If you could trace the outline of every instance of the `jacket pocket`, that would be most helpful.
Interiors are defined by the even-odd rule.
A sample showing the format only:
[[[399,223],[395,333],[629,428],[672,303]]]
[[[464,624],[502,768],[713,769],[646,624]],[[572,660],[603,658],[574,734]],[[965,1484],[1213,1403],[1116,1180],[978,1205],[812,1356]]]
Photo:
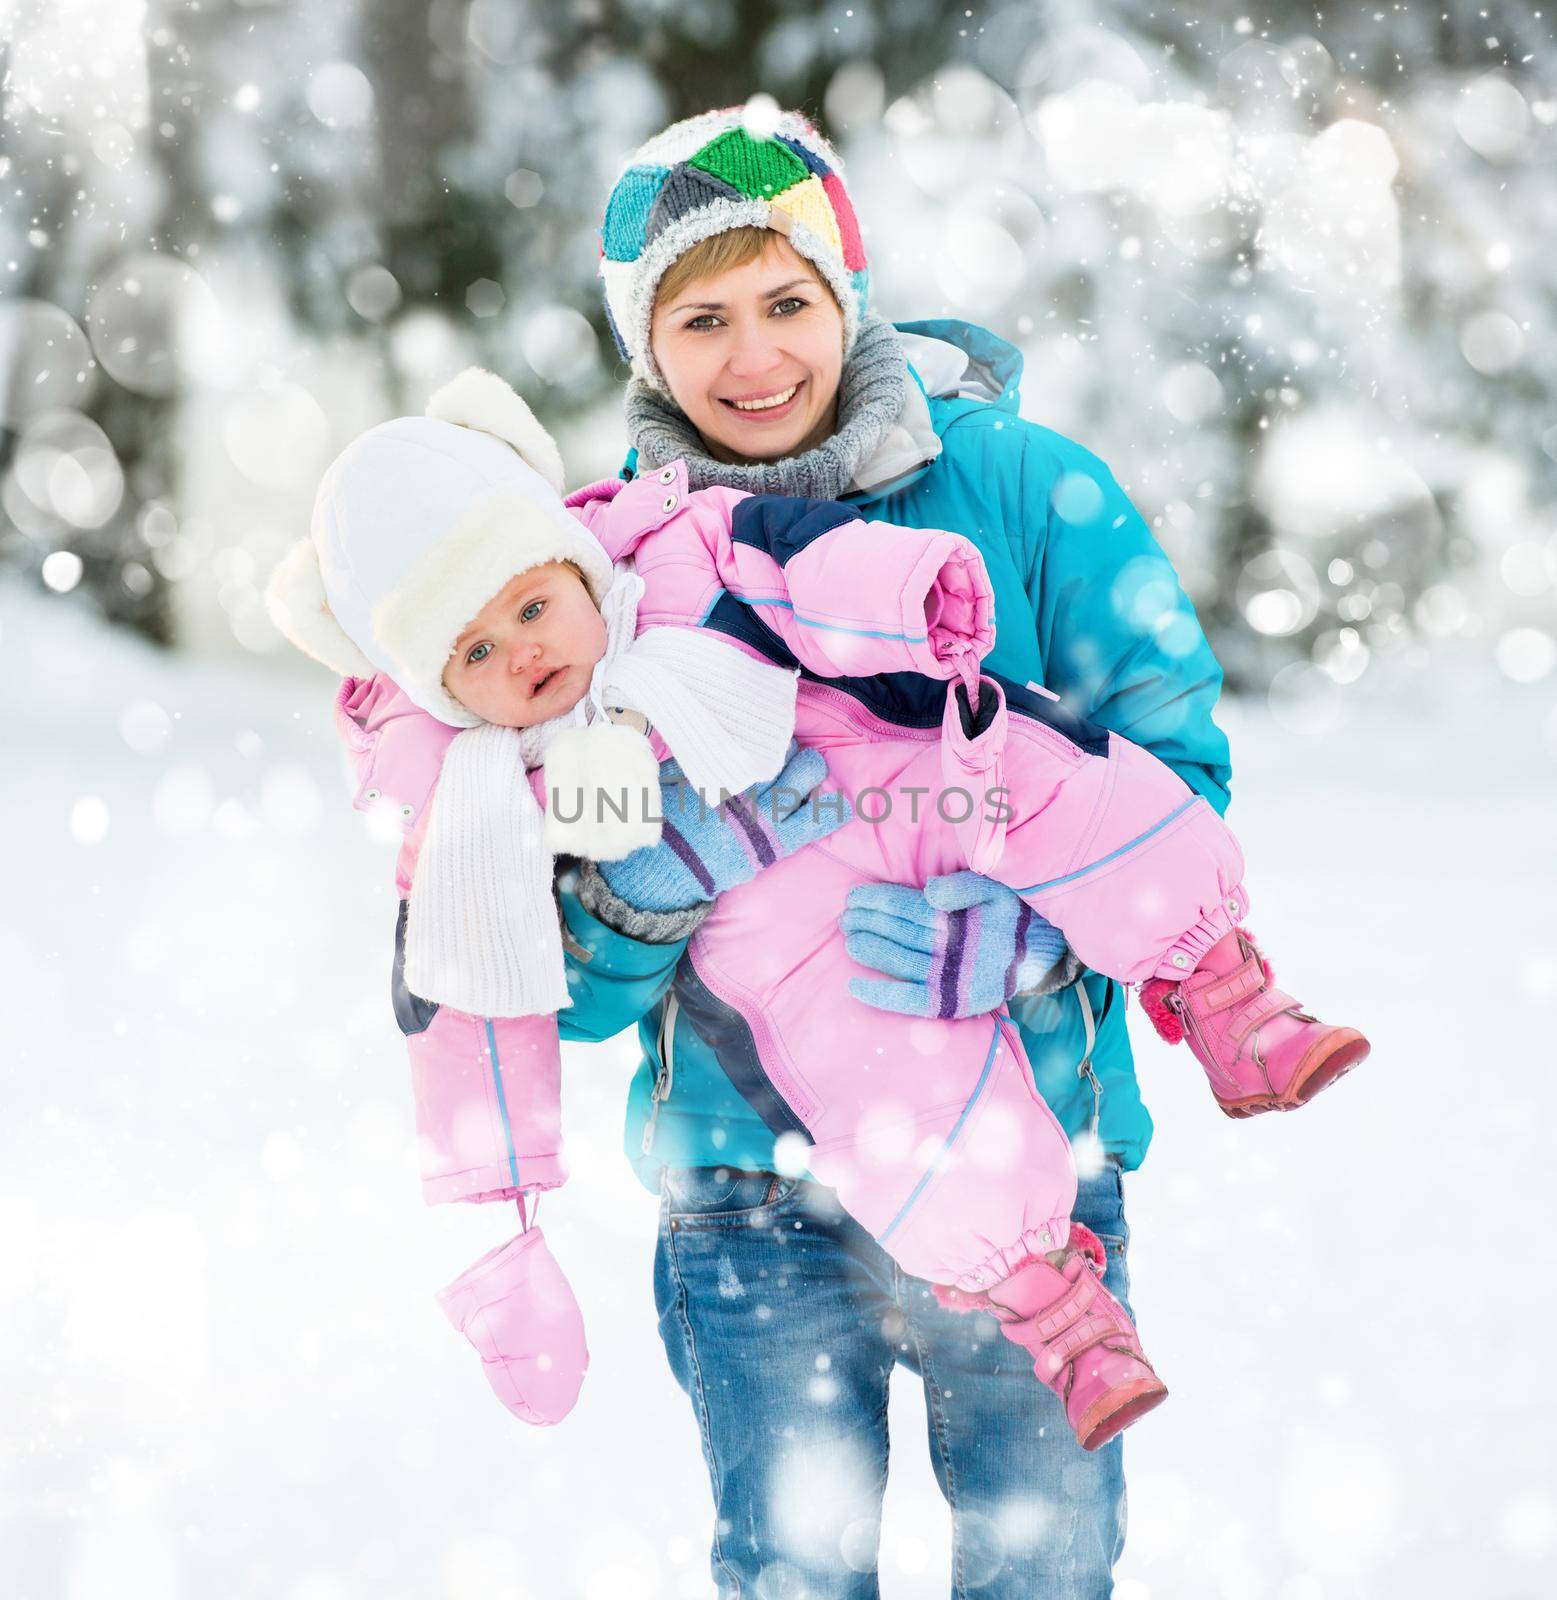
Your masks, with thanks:
[[[748,1225],[789,1201],[798,1191],[801,1179],[762,1171],[749,1171],[723,1167],[662,1168],[661,1184],[667,1220],[674,1226]]]

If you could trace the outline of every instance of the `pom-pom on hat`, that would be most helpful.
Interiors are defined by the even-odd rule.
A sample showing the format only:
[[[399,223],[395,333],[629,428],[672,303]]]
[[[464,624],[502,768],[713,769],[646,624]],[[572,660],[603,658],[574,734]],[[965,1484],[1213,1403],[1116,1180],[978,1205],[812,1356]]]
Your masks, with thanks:
[[[674,124],[635,151],[612,187],[600,232],[602,251],[599,266],[610,325],[621,355],[632,362],[635,374],[663,392],[666,387],[650,349],[650,322],[658,283],[669,266],[689,248],[707,238],[743,226],[767,227],[786,236],[793,249],[813,263],[831,288],[843,312],[845,354],[852,346],[868,301],[869,273],[859,230],[837,155],[811,124],[794,111],[779,114],[770,137],[752,130],[746,107],[716,110]]]
[[[386,672],[422,710],[455,727],[470,727],[481,721],[443,688],[442,673],[460,633],[515,575],[554,561],[570,561],[580,570],[597,606],[611,586],[614,569],[604,549],[562,504],[563,466],[555,445],[521,398],[500,377],[470,367],[431,398],[425,415],[384,422],[351,442],[326,471],[316,497],[310,537],[298,542],[277,567],[266,593],[270,613],[278,628],[297,648],[346,676]]]

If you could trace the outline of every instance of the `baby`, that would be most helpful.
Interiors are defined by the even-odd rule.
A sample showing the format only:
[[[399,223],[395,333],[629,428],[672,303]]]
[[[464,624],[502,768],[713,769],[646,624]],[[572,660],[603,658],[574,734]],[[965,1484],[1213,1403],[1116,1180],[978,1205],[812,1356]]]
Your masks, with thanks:
[[[1246,908],[1238,845],[1207,803],[1140,748],[1069,714],[1049,695],[979,671],[994,639],[991,587],[975,546],[958,535],[861,522],[848,505],[687,488],[679,463],[626,485],[611,479],[560,498],[561,461],[521,401],[491,375],[468,372],[434,397],[427,416],[386,424],[351,445],[326,476],[312,533],[276,575],[272,609],[292,640],[346,675],[337,710],[359,773],[358,805],[396,803],[408,832],[400,857],[395,1009],[410,1046],[428,1200],[518,1198],[561,1182],[555,1011],[567,1002],[551,883],[553,851],[589,858],[599,893],[625,908],[701,915],[672,994],[768,1125],[810,1143],[810,1171],[903,1265],[960,1308],[991,1312],[1059,1396],[1083,1446],[1095,1448],[1166,1397],[1125,1311],[1101,1284],[1101,1246],[1070,1218],[1076,1177],[1068,1140],[1037,1092],[1018,1035],[1005,1014],[920,1019],[872,1010],[852,999],[841,912],[852,889],[974,869],[1019,892],[1035,967],[1060,968],[1065,953],[1141,989],[1165,1032],[1186,1032],[1223,1106],[1247,1111],[1300,1105],[1367,1053],[1361,1034],[1319,1023],[1278,990],[1239,922]],[[586,1358],[577,1306],[533,1225],[444,1290],[444,1307],[480,1350],[504,1403],[532,1421],[556,1421],[574,1402]],[[705,794],[766,784],[757,803],[655,807],[666,756]],[[866,794],[931,797],[883,815]],[[958,982],[955,952],[940,952],[943,979]]]

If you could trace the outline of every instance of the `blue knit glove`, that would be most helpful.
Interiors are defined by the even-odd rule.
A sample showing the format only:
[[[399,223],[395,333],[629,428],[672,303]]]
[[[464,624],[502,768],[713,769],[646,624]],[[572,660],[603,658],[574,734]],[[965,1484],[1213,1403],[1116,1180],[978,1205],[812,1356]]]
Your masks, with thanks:
[[[842,792],[816,798],[813,793],[828,775],[825,759],[818,751],[793,745],[785,766],[773,780],[733,796],[714,809],[706,806],[672,760],[661,768],[662,838],[659,844],[634,851],[621,860],[599,863],[599,874],[617,899],[640,911],[667,912],[714,900],[722,891],[750,880],[763,868],[834,832],[852,818],[852,810]]]
[[[923,890],[907,885],[865,884],[852,890],[841,922],[850,958],[888,974],[891,979],[849,979],[850,994],[877,1008],[916,1016],[954,1018],[985,1014],[1002,1006],[1013,994],[1031,991],[1066,957],[1065,937],[1024,903],[1014,890],[970,870],[930,879]]]

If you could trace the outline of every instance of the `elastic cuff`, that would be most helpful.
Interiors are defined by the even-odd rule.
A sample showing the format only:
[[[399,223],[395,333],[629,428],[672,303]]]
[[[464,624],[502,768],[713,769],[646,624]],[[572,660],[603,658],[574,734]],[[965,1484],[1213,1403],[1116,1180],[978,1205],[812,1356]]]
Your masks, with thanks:
[[[923,643],[911,643],[908,649],[916,670],[936,679],[956,679],[959,675],[959,658],[966,655],[978,662],[993,648],[996,633],[993,625],[994,593],[983,561],[969,540],[957,534],[937,534],[929,542],[904,591],[902,622],[905,638],[912,640],[921,626],[927,634]]]
[[[517,1159],[517,1183],[515,1183],[516,1169],[505,1161],[462,1171],[423,1173],[422,1180],[423,1201],[430,1206],[454,1202],[484,1203],[515,1198],[526,1191],[555,1189],[566,1180],[567,1171],[558,1153]]]
[[[1071,1235],[1071,1218],[1064,1216],[1050,1219],[1048,1223],[1026,1230],[1014,1243],[988,1256],[975,1267],[955,1279],[953,1287],[965,1293],[981,1293],[1012,1276],[1029,1262],[1044,1258],[1049,1252],[1066,1247]]]
[[[1223,900],[1213,905],[1201,907],[1201,918],[1168,948],[1152,976],[1173,981],[1181,981],[1193,972],[1210,949],[1231,932],[1248,910],[1248,897],[1241,884],[1227,892]]]
[[[1067,944],[1056,962],[1029,979],[1025,973],[1025,965],[1018,969],[1018,987],[1010,998],[1039,997],[1056,992],[1074,983],[1086,969],[1083,964]]]
[[[580,862],[577,896],[579,903],[587,913],[617,933],[646,944],[669,944],[688,939],[711,910],[711,902],[701,902],[684,909],[665,911],[647,911],[632,906],[613,892],[593,862]]]

